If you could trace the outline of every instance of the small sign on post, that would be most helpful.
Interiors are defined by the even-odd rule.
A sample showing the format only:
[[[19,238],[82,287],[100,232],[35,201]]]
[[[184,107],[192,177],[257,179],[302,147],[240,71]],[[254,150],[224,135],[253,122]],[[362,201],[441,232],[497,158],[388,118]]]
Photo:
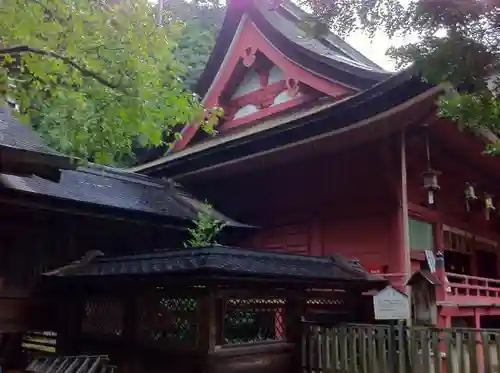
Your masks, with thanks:
[[[388,286],[373,297],[374,310],[375,320],[407,320],[410,316],[410,306],[408,296],[400,291],[391,286]]]

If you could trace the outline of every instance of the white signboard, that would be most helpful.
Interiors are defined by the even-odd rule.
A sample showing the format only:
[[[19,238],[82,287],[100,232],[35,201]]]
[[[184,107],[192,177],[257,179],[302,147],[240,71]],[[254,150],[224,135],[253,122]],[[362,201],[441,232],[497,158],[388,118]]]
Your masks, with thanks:
[[[430,272],[435,273],[436,269],[436,259],[434,254],[433,251],[429,250],[425,250],[425,255],[426,259]]]
[[[388,286],[373,297],[375,320],[404,320],[410,318],[410,306],[408,297],[404,294],[391,286]]]

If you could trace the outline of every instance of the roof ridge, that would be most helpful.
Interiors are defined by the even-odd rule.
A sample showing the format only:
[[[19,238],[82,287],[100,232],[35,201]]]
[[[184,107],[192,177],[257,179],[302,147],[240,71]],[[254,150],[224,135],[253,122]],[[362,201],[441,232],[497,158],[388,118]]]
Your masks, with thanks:
[[[193,256],[216,254],[228,254],[227,251],[231,251],[231,256],[245,256],[251,253],[266,257],[283,257],[292,258],[300,260],[326,262],[330,261],[334,264],[348,264],[350,263],[346,260],[341,263],[337,262],[328,256],[313,256],[304,254],[292,253],[287,253],[251,248],[245,248],[233,246],[221,245],[213,245],[196,248],[171,248],[159,249],[152,252],[144,253],[136,253],[118,256],[108,256],[97,258],[96,261],[104,262],[107,261],[124,261],[131,260],[160,258],[169,254],[172,256],[182,256],[189,252]]]
[[[171,181],[163,179],[157,178],[152,177],[125,170],[97,164],[90,163],[86,166],[79,167],[76,171],[84,173],[112,178],[117,180],[126,181],[133,183],[144,185],[154,186],[162,189],[175,187]]]
[[[329,29],[328,36],[323,35],[313,38],[320,42],[326,47],[333,50],[336,48],[348,57],[364,64],[371,65],[370,67],[379,69],[383,72],[387,71],[362,53],[356,48]],[[304,16],[305,17],[312,15],[290,0],[281,0],[280,8],[287,12],[297,21],[302,21]],[[334,42],[328,38],[336,39]],[[334,45],[334,43],[338,43],[340,45]]]

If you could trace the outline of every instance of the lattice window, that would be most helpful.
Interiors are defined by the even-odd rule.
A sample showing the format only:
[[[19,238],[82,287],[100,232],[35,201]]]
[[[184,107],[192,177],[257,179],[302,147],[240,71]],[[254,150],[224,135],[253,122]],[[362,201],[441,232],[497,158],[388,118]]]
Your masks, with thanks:
[[[138,329],[139,339],[145,342],[164,342],[192,344],[196,343],[197,319],[197,299],[193,298],[179,298],[157,297],[150,297],[152,298],[142,299],[139,305],[139,324]]]
[[[233,298],[227,300],[225,309],[223,333],[223,344],[230,344],[247,343],[271,340],[285,340],[285,334],[284,321],[285,301],[282,299],[237,299]]]
[[[124,315],[123,305],[120,301],[106,298],[102,298],[98,299],[90,299],[85,302],[84,306],[82,324],[82,333],[87,334],[94,334],[114,336],[121,336],[123,332],[123,313]]]

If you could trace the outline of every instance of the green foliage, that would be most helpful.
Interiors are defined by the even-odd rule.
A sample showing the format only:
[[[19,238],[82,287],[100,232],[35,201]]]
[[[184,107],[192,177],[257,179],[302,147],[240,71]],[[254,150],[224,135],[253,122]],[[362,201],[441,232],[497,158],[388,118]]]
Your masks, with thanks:
[[[195,96],[185,89],[181,76],[184,70],[174,54],[182,31],[182,24],[170,21],[167,27],[158,27],[155,22],[154,7],[146,0],[122,0],[109,5],[97,0],[0,0],[0,33],[2,40],[0,51],[0,80],[5,83],[1,86],[18,105],[22,119],[32,123],[50,145],[63,152],[100,163],[115,164],[131,157],[132,143],[138,139],[144,145],[162,145],[164,133],[170,133],[176,124],[191,122],[202,117],[202,107]]]
[[[167,0],[166,7],[171,14],[166,23],[180,21],[186,26],[182,29],[177,47],[174,52],[175,55],[187,68],[183,76],[187,88],[193,88],[203,70],[215,44],[215,40],[224,18],[226,7],[221,5],[216,1],[197,1],[175,0]]]
[[[490,79],[498,73],[500,42],[500,7],[495,0],[470,0],[466,1],[448,0],[412,0],[408,1],[394,0],[307,0],[303,1],[312,8],[315,19],[327,23],[339,35],[344,36],[359,29],[366,31],[372,38],[378,29],[391,36],[419,35],[419,42],[392,49],[388,53],[403,67],[413,63],[422,71],[424,78],[431,83],[450,83],[456,90],[445,95],[439,101],[439,115],[454,118],[461,126],[473,129],[486,128],[500,134],[500,118],[499,103],[496,93],[500,87],[498,79]]]
[[[194,227],[188,229],[189,237],[184,246],[187,248],[197,248],[211,246],[218,244],[217,237],[225,226],[225,223],[214,218],[210,213],[214,208],[206,202],[198,214],[198,218],[194,222]]]

